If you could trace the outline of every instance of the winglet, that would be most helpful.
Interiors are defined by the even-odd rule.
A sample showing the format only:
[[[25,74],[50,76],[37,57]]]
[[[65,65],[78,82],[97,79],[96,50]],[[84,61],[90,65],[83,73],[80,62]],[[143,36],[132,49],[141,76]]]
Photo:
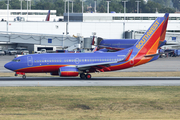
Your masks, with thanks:
[[[129,60],[131,55],[133,51],[133,49],[130,49],[128,53],[122,61],[117,61],[119,62],[128,61]]]

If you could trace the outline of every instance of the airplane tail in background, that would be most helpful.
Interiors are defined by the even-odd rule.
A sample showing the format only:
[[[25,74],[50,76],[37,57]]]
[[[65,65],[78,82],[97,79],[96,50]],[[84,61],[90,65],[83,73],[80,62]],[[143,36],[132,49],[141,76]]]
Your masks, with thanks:
[[[165,39],[166,31],[169,17],[169,13],[166,13],[164,16],[164,21],[162,30],[159,44],[158,46],[160,47],[161,43],[163,43]]]
[[[91,45],[94,45],[95,43],[95,36],[93,36],[93,39]]]
[[[47,16],[46,15],[46,20],[44,21],[49,21],[50,19],[50,11],[49,9]]]
[[[163,29],[165,17],[158,17],[153,23],[150,27],[141,38],[137,41],[133,47],[133,52],[135,52],[136,56],[142,56],[156,54],[159,43],[161,36],[162,31]]]

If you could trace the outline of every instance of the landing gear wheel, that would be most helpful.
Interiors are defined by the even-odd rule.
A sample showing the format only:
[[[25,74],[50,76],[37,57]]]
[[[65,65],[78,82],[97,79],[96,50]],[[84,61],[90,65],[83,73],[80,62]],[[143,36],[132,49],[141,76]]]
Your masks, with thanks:
[[[22,78],[25,79],[26,79],[26,75],[23,75]]]
[[[15,76],[18,76],[18,74],[15,74]]]
[[[86,79],[91,79],[91,74],[86,74]]]
[[[81,73],[80,76],[81,79],[86,79],[86,75],[83,73]]]

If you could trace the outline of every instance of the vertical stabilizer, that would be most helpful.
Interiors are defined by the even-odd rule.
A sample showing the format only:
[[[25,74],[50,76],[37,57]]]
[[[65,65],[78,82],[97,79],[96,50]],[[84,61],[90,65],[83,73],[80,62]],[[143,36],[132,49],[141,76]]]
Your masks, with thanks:
[[[49,21],[50,19],[50,11],[49,9],[47,16],[46,15],[46,20],[44,21]]]
[[[160,47],[161,43],[164,42],[165,39],[167,26],[169,17],[169,13],[166,13],[164,16],[164,21],[162,30],[159,44],[158,46]]]
[[[157,50],[159,43],[159,42],[161,35],[164,21],[164,17],[158,17],[153,23],[150,27],[145,33],[137,42],[134,46],[134,50],[132,50],[138,53],[136,54],[145,54],[143,55],[150,54],[155,54]]]

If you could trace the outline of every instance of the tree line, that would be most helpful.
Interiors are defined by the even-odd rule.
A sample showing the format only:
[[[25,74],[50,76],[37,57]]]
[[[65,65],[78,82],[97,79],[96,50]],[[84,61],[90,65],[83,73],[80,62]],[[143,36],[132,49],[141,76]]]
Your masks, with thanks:
[[[178,9],[180,4],[179,1],[180,0],[165,0],[166,1],[168,2],[171,1],[173,5],[176,8],[174,8],[169,5],[169,6],[164,3],[160,3],[163,1],[163,0],[159,0],[160,2],[157,2],[158,0],[150,0],[146,3],[144,0],[139,0],[139,12],[142,13],[155,13],[156,11],[160,13],[164,13],[168,12],[169,13],[173,13]],[[58,16],[63,15],[64,11],[65,0],[32,0],[31,3],[31,9],[46,10],[57,10],[56,16],[57,15]],[[113,11],[117,13],[124,13],[124,3],[121,1],[123,0],[111,0],[109,4],[109,11]],[[96,3],[96,12],[101,13],[106,13],[107,11],[107,0],[97,0]],[[128,0],[128,2],[126,2],[126,13],[136,13],[137,11],[137,2],[134,1],[136,0]],[[83,2],[84,10],[84,12],[94,12],[94,8],[95,4],[94,0],[88,0]],[[76,13],[81,13],[82,11],[82,1],[78,0],[73,0],[73,12]],[[9,1],[9,9],[19,9],[22,7],[20,6],[21,2],[18,0],[13,0]],[[0,9],[7,9],[7,0],[1,0],[0,3]],[[27,1],[22,1],[22,2],[23,9],[27,9]],[[72,2],[70,2],[69,5],[69,11],[72,11]],[[66,8],[68,7],[66,1]]]

